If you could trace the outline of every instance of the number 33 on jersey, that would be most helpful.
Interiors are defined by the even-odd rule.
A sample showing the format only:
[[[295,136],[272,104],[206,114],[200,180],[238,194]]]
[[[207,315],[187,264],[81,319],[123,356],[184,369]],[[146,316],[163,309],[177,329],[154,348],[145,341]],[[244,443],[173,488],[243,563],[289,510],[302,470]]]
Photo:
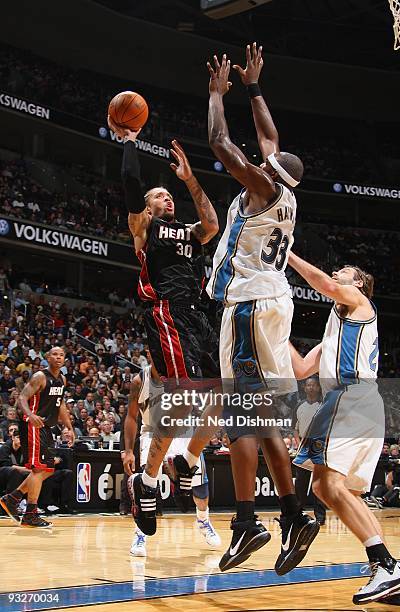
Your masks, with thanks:
[[[214,299],[234,303],[267,298],[278,297],[291,291],[285,273],[289,252],[293,242],[293,234],[296,218],[296,199],[292,191],[280,183],[276,183],[278,194],[274,201],[266,205],[261,212],[251,215],[245,215],[243,211],[243,198],[244,190],[234,199],[228,213],[226,227],[215,254],[213,264],[213,272],[207,288],[209,295]]]

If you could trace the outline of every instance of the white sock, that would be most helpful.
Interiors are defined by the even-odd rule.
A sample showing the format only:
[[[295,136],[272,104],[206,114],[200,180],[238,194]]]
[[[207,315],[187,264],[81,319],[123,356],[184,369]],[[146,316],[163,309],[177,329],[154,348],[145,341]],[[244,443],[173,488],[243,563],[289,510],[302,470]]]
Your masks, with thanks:
[[[384,543],[383,542],[380,536],[378,535],[371,537],[364,542],[363,541],[363,545],[365,548],[380,544]]]
[[[204,521],[209,519],[209,511],[208,507],[207,509],[203,511],[196,508],[196,513],[198,521],[199,520]]]
[[[143,536],[145,540],[147,536],[137,527],[136,526],[135,534],[141,536]]]
[[[197,463],[198,462],[198,458],[189,451],[186,449],[183,454],[183,456],[186,460],[190,468],[194,467]]]
[[[143,484],[147,486],[152,488],[156,488],[157,486],[157,477],[152,477],[147,474],[145,470],[142,474],[142,480]]]

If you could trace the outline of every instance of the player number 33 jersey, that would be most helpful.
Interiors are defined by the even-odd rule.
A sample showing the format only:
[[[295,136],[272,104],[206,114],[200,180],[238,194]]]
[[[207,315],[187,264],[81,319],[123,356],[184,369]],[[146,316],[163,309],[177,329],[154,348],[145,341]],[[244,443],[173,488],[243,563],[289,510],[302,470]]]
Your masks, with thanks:
[[[207,287],[208,294],[214,299],[231,303],[278,297],[291,291],[285,275],[289,252],[293,242],[293,234],[296,217],[296,199],[292,191],[280,183],[276,183],[277,187],[277,198],[258,213],[245,215],[243,211],[243,201],[244,190],[234,199],[228,212],[226,227],[214,257],[212,274]]]

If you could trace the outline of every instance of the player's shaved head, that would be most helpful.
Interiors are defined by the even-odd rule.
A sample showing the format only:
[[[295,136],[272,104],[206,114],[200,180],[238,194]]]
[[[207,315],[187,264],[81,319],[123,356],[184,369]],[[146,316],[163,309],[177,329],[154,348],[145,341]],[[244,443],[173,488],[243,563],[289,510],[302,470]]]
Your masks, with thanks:
[[[49,349],[47,353],[47,356],[49,356],[53,354],[55,354],[55,352],[60,351],[65,354],[64,348],[60,346],[54,346]]]
[[[284,152],[272,154],[259,166],[275,181],[281,183],[282,183],[291,189],[299,183],[303,177],[304,169],[303,163],[299,157],[290,153]],[[288,180],[293,182],[290,184],[287,182]],[[287,179],[286,181],[284,175],[286,175]]]
[[[281,166],[288,172],[292,178],[299,182],[300,182],[303,176],[304,171],[304,167],[301,159],[297,156],[287,152],[281,152],[278,154],[276,154],[276,158]]]
[[[60,368],[64,365],[65,359],[65,352],[63,347],[55,346],[50,348],[46,354],[46,358],[50,366],[56,368]]]

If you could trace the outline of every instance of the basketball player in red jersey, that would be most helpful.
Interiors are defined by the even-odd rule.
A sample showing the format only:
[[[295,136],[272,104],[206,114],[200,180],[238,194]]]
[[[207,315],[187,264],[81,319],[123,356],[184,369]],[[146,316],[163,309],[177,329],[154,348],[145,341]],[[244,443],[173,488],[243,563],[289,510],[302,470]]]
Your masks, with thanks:
[[[25,467],[32,471],[16,490],[0,498],[0,504],[10,517],[23,527],[51,528],[52,524],[41,517],[37,512],[37,502],[43,482],[54,473],[54,456],[50,451],[55,446],[51,428],[60,420],[69,430],[71,435],[69,446],[74,445],[75,435],[63,397],[66,381],[60,371],[64,363],[65,357],[64,350],[60,347],[53,347],[47,354],[48,368],[42,371],[36,372],[22,390],[18,400],[19,406],[23,413],[23,417],[19,425],[22,449]],[[25,494],[27,494],[27,509],[20,522],[18,512],[18,507]]]
[[[182,382],[205,375],[202,365],[207,361],[209,368],[207,375],[219,376],[219,369],[216,362],[209,358],[213,354],[218,361],[218,340],[203,312],[197,309],[203,280],[202,247],[218,233],[218,219],[212,204],[195,177],[185,153],[177,141],[173,140],[171,152],[177,162],[170,165],[176,176],[185,183],[193,199],[199,221],[191,225],[176,221],[173,197],[166,188],[159,186],[150,190],[143,196],[140,183],[140,167],[135,143],[138,133],[120,128],[108,116],[108,122],[111,129],[125,140],[121,175],[125,193],[125,200],[128,211],[128,222],[137,255],[142,265],[139,281],[138,294],[147,305],[145,319],[149,347],[154,364],[161,377],[166,377],[178,387]],[[155,498],[158,471],[172,440],[172,432],[161,435],[154,433],[145,471],[134,479],[135,507],[135,519],[140,529],[149,536],[156,532],[156,519],[154,511],[149,511]],[[178,456],[174,462],[178,480],[178,488],[189,497],[192,477],[197,468],[190,468],[183,456]]]

